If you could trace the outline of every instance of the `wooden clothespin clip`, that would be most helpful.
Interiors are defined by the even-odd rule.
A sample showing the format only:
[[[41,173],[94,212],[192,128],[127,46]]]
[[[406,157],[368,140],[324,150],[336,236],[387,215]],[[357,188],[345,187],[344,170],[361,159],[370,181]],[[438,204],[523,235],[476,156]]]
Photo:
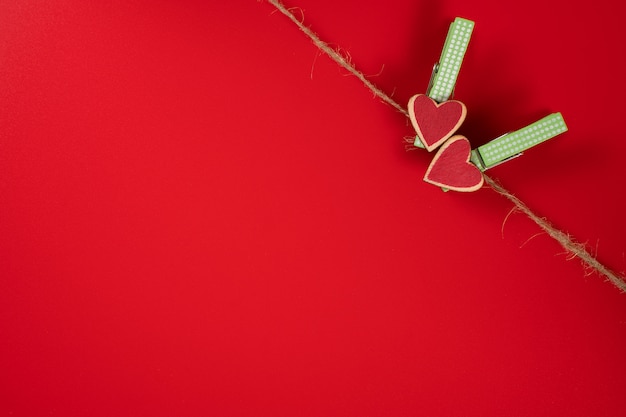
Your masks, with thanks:
[[[461,65],[471,37],[474,26],[474,22],[469,20],[457,17],[451,25],[446,38],[439,62],[433,67],[433,72],[427,93],[428,96],[440,103],[446,101],[452,96]]]
[[[423,109],[426,113],[435,113],[429,108],[434,105],[442,106],[452,97],[462,62],[469,43],[474,26],[473,21],[457,17],[450,26],[439,61],[434,65],[426,95],[413,96],[409,104],[410,109],[417,105],[422,108],[417,111],[410,111],[410,115],[421,114]],[[445,111],[437,111],[439,118],[449,118],[444,123],[431,117],[428,118],[432,125],[443,126],[449,126],[449,134],[440,135],[436,133],[437,139],[431,139],[429,133],[423,130],[430,130],[427,125],[425,129],[420,130],[419,125],[425,123],[412,117],[412,122],[418,133],[414,141],[414,146],[432,151],[452,135],[465,119],[466,110],[464,105],[459,102],[453,102],[461,105],[446,105],[449,109]],[[423,100],[426,96],[433,100]]]
[[[522,155],[523,152],[568,130],[561,113],[554,113],[534,123],[519,130],[501,136],[471,151],[471,155],[470,160],[483,172],[488,169]]]
[[[464,136],[458,135],[453,136],[444,143],[434,157],[426,173],[424,180],[429,183],[439,186],[445,191],[452,190],[466,192],[475,191],[481,188],[484,180],[482,173],[488,169],[517,157],[524,151],[567,131],[567,127],[560,112],[554,113],[522,129],[504,135],[471,151],[469,142]]]

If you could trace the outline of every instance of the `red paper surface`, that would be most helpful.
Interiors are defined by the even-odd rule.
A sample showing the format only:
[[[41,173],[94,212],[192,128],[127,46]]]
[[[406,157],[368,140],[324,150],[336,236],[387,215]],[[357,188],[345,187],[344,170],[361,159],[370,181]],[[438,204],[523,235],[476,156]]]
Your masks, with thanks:
[[[404,152],[404,137],[415,135],[407,118],[377,99],[357,80],[320,53],[291,22],[263,1],[34,1],[0,1],[0,415],[23,416],[559,416],[622,415],[626,410],[626,295],[587,270],[520,213],[507,216],[513,205],[487,188],[471,194],[445,193],[421,180],[432,156],[422,150]],[[625,92],[622,22],[618,1],[596,1],[591,8],[562,0],[511,2],[460,0],[432,1],[394,0],[383,2],[299,0],[286,5],[302,8],[305,23],[349,56],[358,68],[401,103],[424,91],[451,22],[457,15],[477,22],[454,96],[466,104],[469,116],[459,132],[477,145],[560,110],[571,131],[489,172],[538,213],[589,246],[608,267],[619,272],[626,270],[623,102]]]

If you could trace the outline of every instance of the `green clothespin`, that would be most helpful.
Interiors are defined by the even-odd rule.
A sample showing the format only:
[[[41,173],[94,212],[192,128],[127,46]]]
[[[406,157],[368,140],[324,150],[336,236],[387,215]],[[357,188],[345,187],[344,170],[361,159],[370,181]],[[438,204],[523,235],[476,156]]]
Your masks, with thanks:
[[[463,59],[465,55],[475,23],[469,20],[457,17],[451,25],[447,35],[439,62],[434,66],[430,84],[426,94],[439,103],[446,101],[452,96]]]
[[[486,170],[521,155],[522,152],[550,139],[568,130],[561,113],[554,113],[528,126],[514,132],[506,134],[472,150],[470,160],[482,171]]]
[[[446,101],[453,95],[456,82],[464,56],[468,46],[475,23],[467,19],[458,17],[451,23],[439,61],[434,65],[426,94],[431,98],[439,103]],[[414,147],[425,148],[417,136],[414,141]]]

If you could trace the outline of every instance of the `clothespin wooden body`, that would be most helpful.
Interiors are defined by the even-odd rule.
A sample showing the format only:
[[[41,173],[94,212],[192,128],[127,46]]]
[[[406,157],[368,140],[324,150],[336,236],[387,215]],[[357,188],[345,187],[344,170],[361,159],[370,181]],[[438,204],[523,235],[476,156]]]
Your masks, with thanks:
[[[483,171],[522,155],[523,151],[527,150],[558,135],[567,131],[567,127],[561,113],[555,113],[514,132],[509,133],[499,137],[471,151],[471,161],[482,171]]]
[[[450,26],[439,61],[433,67],[430,80],[427,88],[426,95],[438,104],[446,102],[452,97],[462,62],[469,43],[474,26],[473,21],[457,17]],[[420,134],[415,122],[413,124],[419,132],[414,141],[414,146],[421,148],[426,148],[430,151],[437,147],[426,146],[423,142],[424,138],[420,139]],[[465,118],[465,112],[464,110],[463,117],[456,127],[458,128]],[[408,113],[414,114],[413,110]],[[412,102],[409,106],[410,109]]]

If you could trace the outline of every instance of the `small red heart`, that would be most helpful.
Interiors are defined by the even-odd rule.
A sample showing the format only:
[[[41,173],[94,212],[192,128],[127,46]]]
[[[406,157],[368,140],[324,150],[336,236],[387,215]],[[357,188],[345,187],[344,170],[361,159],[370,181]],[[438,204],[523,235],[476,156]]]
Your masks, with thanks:
[[[463,136],[459,135],[455,135],[446,142],[435,155],[424,177],[424,181],[447,189],[464,192],[476,191],[482,187],[484,180],[482,173],[474,164],[470,162],[471,147],[469,141]]]
[[[435,149],[449,138],[458,129],[465,119],[467,111],[465,106],[462,102],[453,100],[443,102],[439,104],[434,100],[423,94],[414,95],[409,101],[408,110],[412,124],[415,129],[420,140],[429,152]]]

